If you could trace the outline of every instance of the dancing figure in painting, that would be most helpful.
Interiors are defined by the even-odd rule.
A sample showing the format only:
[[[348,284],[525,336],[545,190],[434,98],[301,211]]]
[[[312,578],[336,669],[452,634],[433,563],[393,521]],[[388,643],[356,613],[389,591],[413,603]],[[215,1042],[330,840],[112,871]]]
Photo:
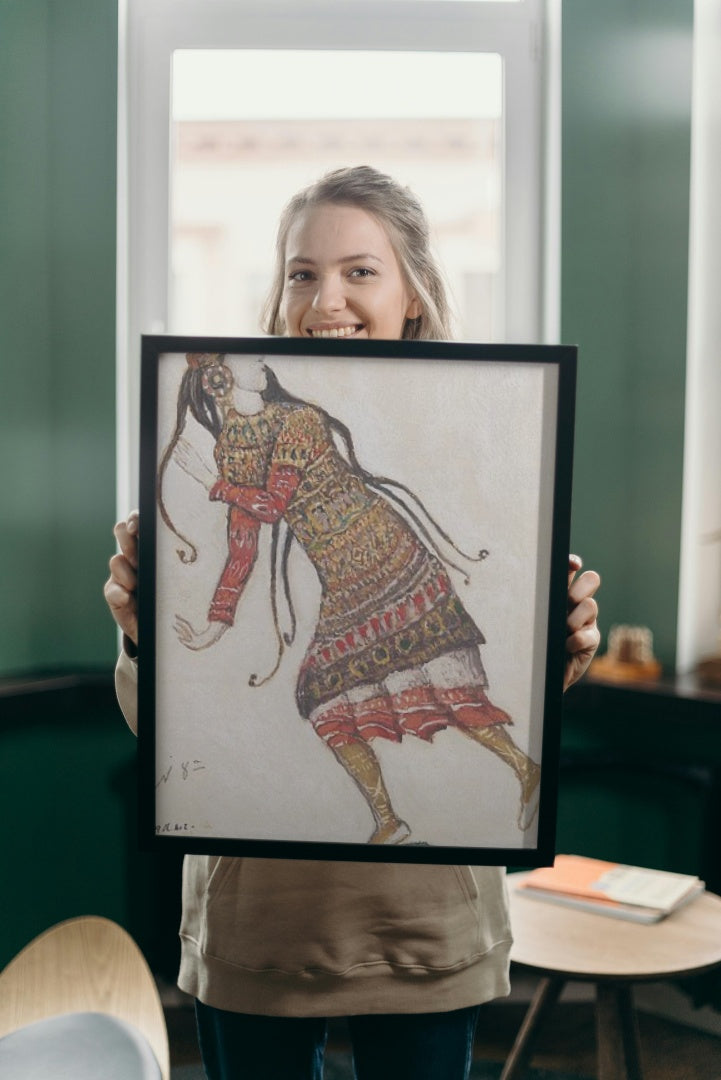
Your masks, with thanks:
[[[162,476],[171,459],[208,490],[210,499],[228,503],[228,557],[209,608],[207,625],[199,631],[179,616],[175,628],[183,645],[196,651],[213,645],[234,621],[241,594],[256,561],[261,523],[272,523],[274,562],[278,547],[278,523],[284,519],[289,529],[283,554],[284,574],[289,542],[294,537],[313,564],[322,586],[319,619],[296,680],[297,707],[354,781],[370,808],[375,825],[370,844],[409,842],[412,830],[395,812],[372,742],[379,737],[399,742],[407,734],[429,741],[449,725],[494,752],[513,769],[520,783],[519,828],[529,827],[537,808],[541,768],[518,748],[508,730],[510,715],[490,702],[479,647],[485,640],[458,597],[431,533],[421,516],[422,505],[405,486],[368,473],[358,464],[349,430],[322,409],[287,394],[261,357],[190,354],[180,389],[177,426],[160,464],[160,509],[165,522],[177,533],[162,499]],[[215,473],[183,435],[188,410],[214,437]],[[279,646],[276,670],[285,644],[279,629],[273,571],[273,609]],[[186,562],[198,554],[183,536],[189,547],[178,554]],[[395,509],[394,501],[405,507],[404,516]],[[334,435],[344,444],[345,454],[338,449]]]

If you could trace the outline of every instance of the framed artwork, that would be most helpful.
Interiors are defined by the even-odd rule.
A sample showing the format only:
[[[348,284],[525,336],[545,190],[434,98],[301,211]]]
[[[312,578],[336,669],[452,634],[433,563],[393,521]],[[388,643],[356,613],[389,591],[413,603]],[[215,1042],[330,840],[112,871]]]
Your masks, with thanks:
[[[539,865],[553,860],[565,634],[576,351],[570,347],[267,338],[243,339],[150,336],[142,345],[139,720],[141,842],[145,848],[220,854],[375,861]]]

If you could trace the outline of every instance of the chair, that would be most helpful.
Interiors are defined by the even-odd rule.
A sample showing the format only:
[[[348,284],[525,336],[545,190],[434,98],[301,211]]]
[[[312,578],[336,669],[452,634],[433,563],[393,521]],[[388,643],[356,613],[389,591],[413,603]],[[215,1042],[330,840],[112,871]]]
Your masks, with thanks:
[[[38,936],[19,953],[0,974],[0,1076],[12,1076],[14,1080],[84,1080],[101,1076],[106,1080],[170,1080],[168,1040],[164,1014],[153,976],[133,939],[119,925],[102,917],[84,916],[59,923]]]

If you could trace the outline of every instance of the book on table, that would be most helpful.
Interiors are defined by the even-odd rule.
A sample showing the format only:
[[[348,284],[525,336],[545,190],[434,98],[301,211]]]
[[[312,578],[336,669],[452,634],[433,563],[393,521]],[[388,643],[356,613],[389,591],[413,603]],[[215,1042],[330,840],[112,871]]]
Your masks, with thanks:
[[[618,918],[647,923],[657,922],[687,903],[704,891],[705,885],[697,876],[664,871],[573,855],[557,855],[553,867],[542,867],[527,873],[517,887],[527,897]]]

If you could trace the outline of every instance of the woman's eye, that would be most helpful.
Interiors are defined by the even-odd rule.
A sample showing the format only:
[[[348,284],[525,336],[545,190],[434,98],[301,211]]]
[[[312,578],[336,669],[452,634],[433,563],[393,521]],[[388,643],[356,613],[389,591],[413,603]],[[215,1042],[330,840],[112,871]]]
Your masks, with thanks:
[[[311,273],[307,270],[300,270],[289,273],[289,281],[299,283],[304,283],[311,280]]]
[[[350,276],[357,278],[365,278],[369,277],[374,276],[374,271],[367,267],[357,267],[350,271]]]

